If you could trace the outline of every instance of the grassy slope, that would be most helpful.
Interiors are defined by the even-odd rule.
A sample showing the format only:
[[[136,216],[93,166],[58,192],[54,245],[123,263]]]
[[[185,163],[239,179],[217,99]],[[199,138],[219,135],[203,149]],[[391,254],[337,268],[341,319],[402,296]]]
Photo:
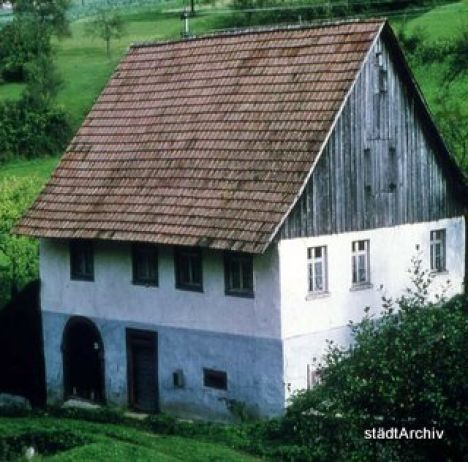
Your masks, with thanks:
[[[252,462],[259,459],[238,452],[221,445],[173,436],[162,436],[149,433],[122,425],[100,424],[75,420],[46,417],[26,418],[0,418],[0,436],[5,436],[47,431],[67,431],[92,442],[89,444],[76,447],[64,452],[37,459],[57,462],[88,461],[112,462],[119,461],[198,462]]]
[[[427,41],[432,42],[449,39],[459,34],[462,24],[468,24],[468,0],[460,2],[441,6],[427,13],[408,22],[407,26],[409,33],[420,27],[424,31]],[[444,63],[434,63],[429,65],[420,65],[413,69],[416,78],[430,107],[434,107],[436,98],[442,84],[443,74],[446,70]],[[466,101],[468,98],[468,76],[462,78],[458,78],[451,84],[453,88],[453,96]],[[465,105],[466,114],[468,114],[468,105]]]

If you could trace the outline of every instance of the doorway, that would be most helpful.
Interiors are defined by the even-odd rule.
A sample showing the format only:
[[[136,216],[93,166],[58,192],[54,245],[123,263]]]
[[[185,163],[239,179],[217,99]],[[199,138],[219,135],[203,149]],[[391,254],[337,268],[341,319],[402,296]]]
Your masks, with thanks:
[[[127,349],[128,387],[129,406],[135,410],[147,412],[158,412],[158,371],[157,334],[156,332],[133,329],[127,329],[126,333]]]
[[[64,399],[79,398],[102,403],[105,401],[104,349],[102,339],[98,329],[94,323],[88,319],[83,317],[72,317],[67,323],[64,330],[62,345],[63,362],[64,384]]]

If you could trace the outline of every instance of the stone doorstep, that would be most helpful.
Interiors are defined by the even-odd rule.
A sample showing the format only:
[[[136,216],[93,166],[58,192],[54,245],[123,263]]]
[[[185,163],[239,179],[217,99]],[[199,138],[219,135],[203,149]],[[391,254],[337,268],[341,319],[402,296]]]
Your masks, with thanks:
[[[73,398],[68,400],[63,403],[62,408],[68,408],[89,409],[100,409],[103,407],[102,406],[93,402],[82,399]]]
[[[127,417],[138,420],[143,420],[150,416],[148,415],[150,414],[137,412],[128,411],[124,413],[124,416]]]

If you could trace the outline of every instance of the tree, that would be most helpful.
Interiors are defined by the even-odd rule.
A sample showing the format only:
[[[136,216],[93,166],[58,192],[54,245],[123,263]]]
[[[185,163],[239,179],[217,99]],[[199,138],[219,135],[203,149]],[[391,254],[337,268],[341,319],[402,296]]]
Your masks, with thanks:
[[[449,68],[446,77],[446,84],[450,85],[456,78],[468,74],[468,21],[464,21],[461,26],[458,34],[452,46],[452,50],[448,57],[448,62]]]
[[[36,17],[41,23],[50,27],[53,32],[60,37],[70,35],[69,22],[66,13],[71,4],[71,0],[16,0],[13,2],[14,6],[15,14],[20,15],[28,15]]]
[[[10,178],[0,181],[0,307],[24,285],[38,276],[38,247],[36,241],[25,237],[13,235],[9,232],[36,196],[41,186],[38,182],[27,178]]]
[[[41,55],[51,55],[50,35],[48,27],[39,21],[36,17],[27,15],[15,15],[14,20],[0,30],[0,74],[6,81],[23,81],[26,76],[26,64]]]
[[[118,13],[104,8],[100,8],[97,14],[88,24],[86,29],[90,35],[103,39],[106,43],[106,53],[109,59],[111,51],[110,48],[111,39],[117,39],[123,36],[125,29],[125,24]]]

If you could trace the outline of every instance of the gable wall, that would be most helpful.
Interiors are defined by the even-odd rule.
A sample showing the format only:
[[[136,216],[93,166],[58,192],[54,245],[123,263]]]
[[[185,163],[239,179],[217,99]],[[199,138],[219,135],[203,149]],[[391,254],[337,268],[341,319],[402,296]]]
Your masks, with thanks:
[[[302,195],[282,227],[278,236],[283,239],[347,232],[434,220],[461,215],[461,207],[456,204],[447,188],[447,181],[417,117],[413,103],[407,94],[383,41],[379,39],[368,57],[325,149]],[[379,89],[379,62],[378,53],[381,53],[380,63],[386,74],[385,92]]]

